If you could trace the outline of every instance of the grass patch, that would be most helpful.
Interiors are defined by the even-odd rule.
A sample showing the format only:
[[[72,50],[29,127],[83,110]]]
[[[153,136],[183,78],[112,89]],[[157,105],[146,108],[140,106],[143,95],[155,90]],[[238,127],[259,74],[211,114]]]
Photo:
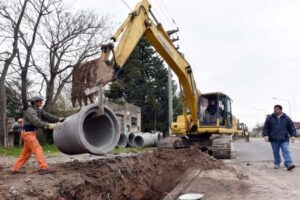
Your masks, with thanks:
[[[54,145],[44,145],[43,148],[44,152],[46,156],[53,156],[57,155],[61,153],[59,149]]]
[[[157,147],[136,148],[134,148],[136,147],[129,147],[125,148],[116,148],[110,153],[116,155],[124,153],[135,153],[146,152],[151,151],[157,149]],[[22,151],[23,150],[17,147],[9,148],[0,147],[0,156],[9,156],[18,157]],[[61,153],[57,148],[55,145],[45,145],[44,144],[43,149],[45,156],[50,157],[59,155]]]
[[[132,147],[129,147],[125,148],[115,148],[111,153],[115,155],[116,155],[124,153],[133,153],[146,152],[151,151],[157,149],[157,147],[152,147],[140,148]]]
[[[13,156],[15,157],[19,156],[22,150],[23,149],[17,148],[19,147],[8,148],[0,147],[0,156]],[[60,152],[57,148],[56,146],[52,145],[44,145],[43,148],[44,154],[47,156],[54,156],[60,154]]]

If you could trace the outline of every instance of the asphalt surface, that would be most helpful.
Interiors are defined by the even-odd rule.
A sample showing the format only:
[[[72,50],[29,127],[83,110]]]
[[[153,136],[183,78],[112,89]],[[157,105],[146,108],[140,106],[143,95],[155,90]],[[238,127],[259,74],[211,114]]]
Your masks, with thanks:
[[[223,161],[231,168],[227,169],[200,171],[196,169],[187,172],[180,183],[172,190],[164,200],[177,199],[180,194],[191,193],[199,193],[203,194],[205,200],[214,200],[218,199],[227,200],[295,200],[300,200],[300,192],[299,188],[300,182],[300,140],[290,145],[292,156],[296,165],[298,165],[293,171],[287,171],[283,166],[279,169],[274,169],[273,163],[273,156],[270,143],[265,143],[262,138],[258,139],[252,139],[251,137],[250,142],[240,140],[234,142],[235,153],[236,157],[233,159]],[[168,198],[168,196],[173,197],[178,197],[176,198]]]
[[[250,138],[250,142],[238,141],[234,142],[234,146],[236,153],[236,160],[239,161],[243,161],[248,162],[246,161],[252,162],[259,161],[257,162],[266,161],[273,161],[273,156],[271,147],[270,143],[266,143],[262,138],[254,139]],[[293,160],[296,165],[300,166],[300,141],[296,141],[295,143],[291,143],[290,146],[291,153],[292,157]],[[282,157],[282,161],[283,163],[283,159]]]

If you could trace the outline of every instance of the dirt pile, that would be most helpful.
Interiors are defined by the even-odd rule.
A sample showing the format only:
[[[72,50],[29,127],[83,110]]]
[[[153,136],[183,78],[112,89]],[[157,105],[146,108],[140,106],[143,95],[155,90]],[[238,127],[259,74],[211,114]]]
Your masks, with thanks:
[[[162,199],[165,194],[173,189],[180,180],[185,172],[192,167],[202,170],[225,168],[225,165],[220,161],[215,160],[207,155],[196,149],[169,149],[167,150],[158,150],[153,152],[133,155],[94,160],[86,162],[80,162],[76,161],[62,164],[57,164],[50,166],[58,171],[54,175],[42,176],[35,173],[24,175],[4,175],[0,181],[0,195],[9,199],[62,199],[66,200],[71,199],[107,199],[111,200],[132,199]]]

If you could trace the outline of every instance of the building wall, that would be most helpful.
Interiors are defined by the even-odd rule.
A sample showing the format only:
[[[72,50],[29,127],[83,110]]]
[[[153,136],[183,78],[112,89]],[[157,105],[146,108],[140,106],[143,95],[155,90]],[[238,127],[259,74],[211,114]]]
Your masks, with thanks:
[[[106,105],[112,109],[116,115],[118,119],[120,130],[122,132],[140,132],[141,130],[141,108],[132,104],[127,103],[119,104],[113,103],[109,101],[105,101],[105,105]]]

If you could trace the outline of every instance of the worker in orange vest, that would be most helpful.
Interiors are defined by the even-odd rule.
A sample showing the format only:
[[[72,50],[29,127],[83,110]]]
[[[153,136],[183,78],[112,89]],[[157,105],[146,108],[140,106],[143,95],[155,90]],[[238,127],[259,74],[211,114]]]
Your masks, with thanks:
[[[40,174],[45,174],[54,173],[55,171],[49,169],[45,158],[43,152],[43,150],[36,137],[37,132],[39,128],[51,129],[55,129],[59,122],[63,122],[64,118],[60,118],[47,112],[42,109],[44,99],[41,95],[36,95],[29,99],[30,105],[26,110],[24,114],[24,126],[22,131],[21,136],[24,142],[24,147],[19,158],[13,166],[11,170],[12,173],[25,173],[25,171],[21,169],[31,156],[32,152],[34,154],[38,162],[40,169]]]

